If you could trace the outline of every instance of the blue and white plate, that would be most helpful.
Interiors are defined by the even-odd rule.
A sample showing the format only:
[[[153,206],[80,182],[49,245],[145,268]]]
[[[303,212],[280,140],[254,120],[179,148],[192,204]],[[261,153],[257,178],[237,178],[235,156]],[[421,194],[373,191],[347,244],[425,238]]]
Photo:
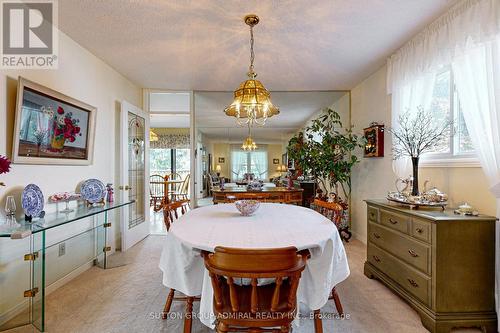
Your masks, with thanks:
[[[102,201],[106,194],[106,189],[104,184],[100,180],[94,179],[88,179],[83,182],[81,186],[81,197],[91,203],[96,203]]]
[[[43,210],[44,204],[44,200],[43,193],[37,185],[33,184],[28,184],[24,189],[21,196],[22,206],[26,215],[34,217],[38,217]]]

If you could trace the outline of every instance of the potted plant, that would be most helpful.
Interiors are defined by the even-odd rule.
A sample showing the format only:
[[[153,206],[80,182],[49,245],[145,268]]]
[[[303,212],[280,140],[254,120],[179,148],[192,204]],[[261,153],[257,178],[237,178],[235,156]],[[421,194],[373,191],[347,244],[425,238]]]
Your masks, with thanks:
[[[362,147],[362,140],[355,134],[353,134],[352,128],[344,128],[339,114],[335,111],[328,108],[317,118],[311,121],[310,125],[306,127],[290,139],[287,149],[289,158],[293,159],[296,167],[303,173],[313,176],[318,185],[326,194],[330,193],[334,194],[335,200],[339,202],[343,201],[338,190],[341,190],[345,200],[350,196],[351,186],[351,172],[354,165],[358,163],[358,159],[353,153],[357,147]]]
[[[440,121],[429,111],[424,111],[423,107],[419,106],[416,113],[409,112],[409,110],[402,114],[398,118],[398,127],[394,127],[389,129],[393,137],[393,146],[392,150],[394,159],[398,159],[406,157],[410,157],[412,162],[413,176],[413,184],[411,196],[419,196],[418,168],[421,155],[427,152],[433,151],[437,147],[441,141],[451,137],[453,129],[453,120],[444,121]]]

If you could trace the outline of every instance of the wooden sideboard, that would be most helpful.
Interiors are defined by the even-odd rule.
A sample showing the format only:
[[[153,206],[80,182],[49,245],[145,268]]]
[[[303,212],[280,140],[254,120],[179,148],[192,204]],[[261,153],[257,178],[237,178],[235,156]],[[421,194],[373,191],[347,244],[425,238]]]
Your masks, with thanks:
[[[487,216],[468,217],[454,214],[452,210],[411,210],[396,204],[391,204],[384,200],[367,200],[368,239],[367,258],[364,268],[365,275],[370,278],[376,278],[407,301],[419,313],[423,326],[433,333],[449,332],[453,327],[479,327],[485,332],[497,332],[497,316],[495,310],[495,218]]]
[[[293,189],[288,189],[284,187],[265,187],[260,191],[250,191],[243,187],[235,187],[233,188],[229,188],[222,190],[218,188],[213,190],[213,200],[214,204],[231,202],[235,200],[248,199],[253,199],[265,202],[271,202],[302,205],[302,196],[303,190],[295,188]]]

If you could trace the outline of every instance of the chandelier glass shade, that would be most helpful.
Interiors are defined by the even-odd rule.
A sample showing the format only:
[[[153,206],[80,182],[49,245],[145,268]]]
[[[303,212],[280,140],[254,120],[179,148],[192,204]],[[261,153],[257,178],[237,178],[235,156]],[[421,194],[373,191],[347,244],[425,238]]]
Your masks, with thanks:
[[[151,130],[150,131],[150,142],[155,142],[159,140],[159,138],[157,134]]]
[[[234,100],[229,106],[224,109],[225,115],[236,117],[236,121],[240,126],[247,125],[252,126],[253,124],[264,125],[267,119],[275,115],[279,114],[279,108],[272,103],[270,93],[259,80],[255,80],[257,75],[254,71],[254,60],[255,56],[253,47],[254,43],[253,32],[253,28],[259,21],[258,16],[251,14],[246,16],[244,20],[246,24],[250,26],[250,63],[248,75],[249,79],[241,83],[238,88],[234,91]]]

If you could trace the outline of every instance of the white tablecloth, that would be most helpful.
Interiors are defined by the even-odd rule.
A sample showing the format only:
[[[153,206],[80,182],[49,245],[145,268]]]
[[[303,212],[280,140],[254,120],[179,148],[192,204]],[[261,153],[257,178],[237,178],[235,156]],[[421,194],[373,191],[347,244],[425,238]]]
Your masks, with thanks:
[[[207,326],[213,328],[214,318],[212,305],[213,290],[200,250],[214,251],[215,246],[243,248],[276,248],[294,246],[299,250],[309,249],[312,255],[303,273],[298,288],[298,302],[303,303],[312,310],[322,308],[328,300],[331,289],[349,276],[350,272],[344,247],[334,224],[329,220],[313,210],[298,206],[269,203],[262,203],[258,211],[252,216],[247,217],[241,216],[233,204],[221,204],[199,208],[191,211],[174,222],[167,236],[162,253],[159,266],[163,273],[163,284],[190,296],[201,295],[199,319]]]

